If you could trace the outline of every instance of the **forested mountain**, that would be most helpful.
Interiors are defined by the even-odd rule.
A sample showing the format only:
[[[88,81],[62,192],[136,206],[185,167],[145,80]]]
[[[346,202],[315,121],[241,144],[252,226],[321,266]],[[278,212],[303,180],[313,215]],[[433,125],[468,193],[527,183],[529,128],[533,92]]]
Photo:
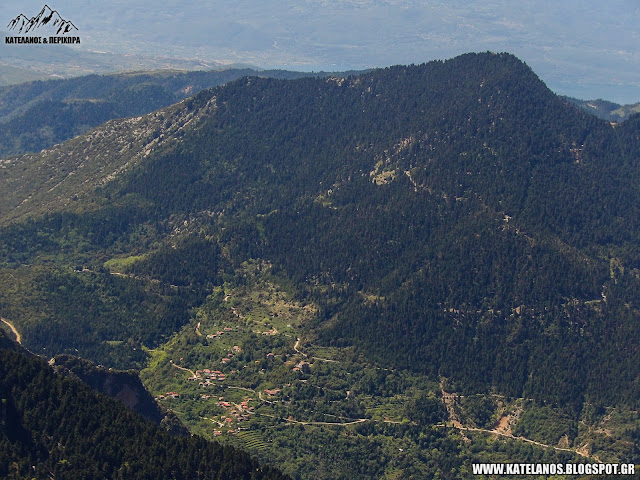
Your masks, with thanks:
[[[222,318],[230,332],[255,320],[236,303],[220,314],[230,294],[250,284],[243,272],[255,261],[258,273],[300,302],[302,342],[281,335],[268,351],[251,330],[236,351],[260,352],[236,354],[245,363],[233,367],[234,375],[266,375],[265,355],[281,350],[283,365],[306,344],[343,351],[377,368],[424,377],[443,391],[525,399],[541,409],[522,416],[519,433],[577,448],[584,418],[601,419],[610,408],[637,409],[640,404],[640,341],[638,293],[640,285],[640,120],[636,115],[617,127],[579,110],[547,89],[528,67],[512,55],[485,53],[419,65],[390,67],[355,76],[290,80],[248,77],[214,88],[134,122],[111,123],[43,153],[15,158],[2,164],[0,256],[0,314],[17,324],[29,349],[50,354],[73,352],[110,366],[143,368],[148,357],[167,375],[204,366],[208,347],[223,333]],[[637,459],[637,412],[622,436],[603,438],[597,448],[627,460]],[[376,395],[375,380],[368,385],[344,386],[348,415],[326,407],[330,415],[367,420],[367,408],[349,395]],[[476,425],[490,425],[497,411],[488,408]],[[430,406],[420,415],[438,422],[440,409]],[[566,426],[549,435],[533,425]],[[170,337],[187,324],[190,335]],[[182,357],[157,353],[162,345]],[[285,313],[270,312],[270,323]]]
[[[130,411],[118,402],[96,393],[83,383],[68,377],[56,375],[44,360],[13,349],[6,348],[7,337],[0,330],[0,477],[10,479],[34,478],[39,479],[144,478],[189,479],[286,479],[274,468],[260,466],[245,454],[231,448],[209,443],[197,437],[171,437],[164,431]]]
[[[83,133],[111,119],[142,115],[177,102],[202,90],[250,75],[256,75],[278,78],[295,78],[317,74],[271,70],[259,71],[248,69],[229,69],[225,70],[188,72],[170,71],[93,75],[64,80],[36,81],[21,84],[0,87],[0,157],[38,151]]]

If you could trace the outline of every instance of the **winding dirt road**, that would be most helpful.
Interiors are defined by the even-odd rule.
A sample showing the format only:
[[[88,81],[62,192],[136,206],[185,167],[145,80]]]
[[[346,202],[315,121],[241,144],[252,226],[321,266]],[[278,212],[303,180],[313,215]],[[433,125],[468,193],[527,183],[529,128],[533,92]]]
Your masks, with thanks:
[[[589,459],[593,459],[599,463],[603,463],[598,458],[589,456],[583,452],[574,449],[564,448],[546,444],[527,438],[493,430],[483,429],[471,427],[466,427],[459,425],[454,425],[454,427],[462,431],[477,432],[481,432],[489,434],[501,436],[537,445],[544,448],[573,453]]]
[[[298,349],[301,340],[299,336],[293,348],[297,353],[307,358],[324,362],[337,363],[341,363],[337,360],[335,360],[318,357],[314,356],[310,356],[307,354]]]
[[[174,363],[171,363],[172,366],[178,369],[189,372],[192,376],[193,377],[195,378],[196,376],[195,372],[189,369],[178,365]]]
[[[300,337],[298,337],[296,342],[293,347],[294,351],[295,351],[305,357],[307,357],[309,356],[305,353],[299,350],[299,347],[298,349],[301,340]]]
[[[21,336],[20,334],[12,323],[7,320],[3,318],[0,318],[0,320],[8,326],[16,337],[16,342],[21,345]]]
[[[449,416],[450,424],[461,432],[479,432],[518,440],[539,446],[548,449],[573,453],[596,461],[602,463],[597,457],[590,456],[578,449],[574,449],[564,448],[552,445],[545,444],[522,436],[516,436],[506,431],[501,431],[497,428],[491,430],[464,426],[458,418],[453,407],[453,403],[458,395],[445,392],[442,380],[440,385],[442,396]]]

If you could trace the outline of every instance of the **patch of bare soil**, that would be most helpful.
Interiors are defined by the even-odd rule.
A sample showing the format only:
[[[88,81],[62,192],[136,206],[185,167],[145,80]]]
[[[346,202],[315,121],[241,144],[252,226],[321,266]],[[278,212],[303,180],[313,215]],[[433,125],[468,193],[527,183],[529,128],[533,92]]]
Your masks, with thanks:
[[[512,428],[519,419],[522,409],[521,407],[517,407],[512,411],[508,413],[503,413],[499,420],[497,424],[492,431],[498,434],[510,436],[513,435]]]

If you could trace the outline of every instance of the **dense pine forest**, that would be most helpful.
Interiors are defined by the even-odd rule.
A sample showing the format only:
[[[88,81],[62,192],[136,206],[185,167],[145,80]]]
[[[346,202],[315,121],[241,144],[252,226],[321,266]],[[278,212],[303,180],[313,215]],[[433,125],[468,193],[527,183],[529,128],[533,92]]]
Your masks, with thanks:
[[[353,438],[399,435],[389,423],[385,434],[365,422],[376,418],[363,399],[407,394],[404,417],[419,439],[419,425],[445,424],[454,412],[478,428],[492,429],[508,405],[523,401],[513,433],[574,451],[580,447],[622,461],[639,461],[640,343],[638,292],[640,288],[640,115],[615,125],[590,115],[549,90],[526,65],[512,55],[483,53],[420,65],[396,66],[355,75],[287,79],[246,77],[204,91],[180,103],[180,116],[167,109],[135,125],[150,132],[143,138],[131,128],[131,153],[122,153],[108,125],[41,154],[14,158],[3,163],[0,178],[8,185],[26,183],[22,171],[54,171],[57,191],[33,182],[0,206],[0,315],[16,324],[28,349],[43,354],[73,353],[109,367],[151,369],[146,380],[161,392],[158,378],[203,368],[211,359],[206,352],[224,331],[247,327],[229,363],[248,380],[242,388],[256,391],[262,380],[305,352],[343,352],[334,358],[372,376],[370,382],[349,384],[347,378],[322,384],[322,413],[360,420]],[[268,416],[297,421],[305,413],[294,406],[319,400],[318,393],[284,390],[286,413],[271,405]],[[250,332],[258,314],[247,305],[286,297],[287,312],[270,310],[264,330],[276,339]],[[108,159],[91,171],[92,157],[83,153],[96,146],[125,160],[109,171]],[[613,410],[625,412],[624,428],[607,437],[597,431]],[[421,467],[399,466],[419,478],[433,466],[427,458]],[[445,392],[456,392],[462,404],[444,409]],[[313,363],[307,381],[319,381],[322,360]],[[373,367],[394,373],[403,380],[373,376]],[[295,388],[297,378],[279,373],[279,383]],[[443,442],[457,442],[433,432],[432,445]],[[259,300],[251,296],[249,285],[261,285]],[[285,314],[299,320],[274,326]],[[346,398],[343,411],[329,404]],[[184,418],[210,417],[191,412]]]

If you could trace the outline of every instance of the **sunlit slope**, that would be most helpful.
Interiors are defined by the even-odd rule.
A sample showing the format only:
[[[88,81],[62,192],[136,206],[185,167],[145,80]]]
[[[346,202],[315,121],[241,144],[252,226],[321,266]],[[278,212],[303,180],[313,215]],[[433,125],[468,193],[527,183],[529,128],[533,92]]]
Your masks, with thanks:
[[[288,80],[248,78],[206,91],[169,110],[131,122],[131,127],[110,135],[105,127],[72,141],[93,149],[105,171],[92,167],[78,187],[76,183],[86,151],[70,142],[35,157],[23,157],[6,166],[1,192],[4,220],[58,210],[28,224],[17,223],[2,233],[4,261],[30,265],[43,261],[64,244],[65,254],[55,260],[72,266],[80,262],[96,273],[107,259],[149,255],[140,263],[132,259],[120,273],[203,292],[245,259],[259,258],[269,262],[320,306],[312,327],[325,345],[351,345],[374,361],[444,379],[459,391],[491,391],[555,402],[579,410],[586,403],[636,405],[639,398],[637,305],[639,212],[637,123],[632,119],[617,128],[581,112],[553,94],[527,66],[511,55],[486,53],[416,66],[397,66],[352,77]],[[176,269],[174,260],[190,265],[186,238],[220,256],[216,271]],[[52,172],[30,182],[16,173],[22,168],[53,168],[58,182],[51,182]],[[188,305],[196,305],[203,297],[192,294]],[[72,159],[68,172],[61,171],[66,157]],[[136,134],[135,122],[149,126]],[[191,295],[174,288],[170,295]]]

